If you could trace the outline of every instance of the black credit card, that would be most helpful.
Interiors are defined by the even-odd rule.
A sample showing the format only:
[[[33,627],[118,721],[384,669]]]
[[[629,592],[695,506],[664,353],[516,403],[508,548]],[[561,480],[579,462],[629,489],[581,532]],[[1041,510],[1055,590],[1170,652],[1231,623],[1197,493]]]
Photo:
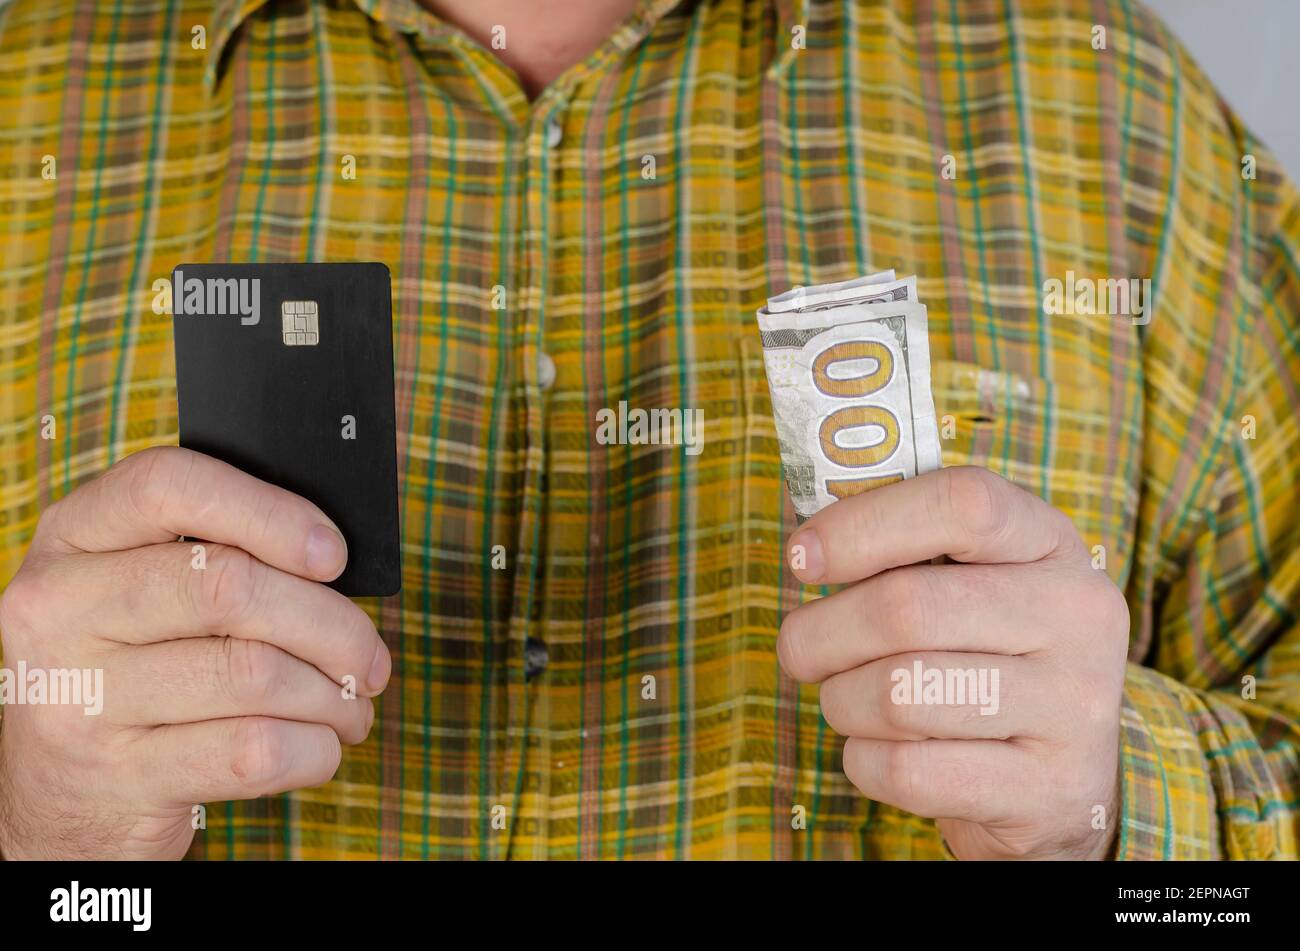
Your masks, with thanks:
[[[348,596],[387,596],[401,589],[390,274],[383,263],[277,263],[273,264],[182,264],[173,271],[172,292],[180,445],[216,457],[252,475],[303,496],[320,507],[342,531],[348,546],[348,566],[330,586]]]

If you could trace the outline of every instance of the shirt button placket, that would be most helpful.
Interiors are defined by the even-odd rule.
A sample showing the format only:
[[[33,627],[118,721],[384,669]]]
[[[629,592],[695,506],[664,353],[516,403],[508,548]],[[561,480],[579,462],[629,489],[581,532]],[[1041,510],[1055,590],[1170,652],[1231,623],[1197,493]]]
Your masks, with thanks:
[[[549,245],[550,210],[545,201],[551,190],[538,187],[540,175],[553,176],[552,153],[563,140],[563,126],[553,113],[538,130],[535,126],[524,151],[527,219],[523,257],[535,265],[521,286],[532,285],[533,300],[542,301],[537,336],[523,341],[525,351],[545,337],[545,281],[537,279],[547,272],[547,263],[532,255],[544,252]],[[534,589],[531,595],[533,603],[522,623],[524,638],[520,660],[524,682],[531,685],[544,675],[549,665],[549,647],[541,636],[540,607],[544,592]],[[527,388],[531,402],[534,393],[543,396],[555,385],[557,371],[554,359],[539,347],[524,370],[526,381],[530,376],[537,389]],[[522,728],[525,733],[547,726],[533,719],[538,715],[534,705],[511,689],[507,694],[507,701],[512,707],[519,702],[519,709],[509,715],[512,731]],[[544,756],[545,743],[539,750],[528,750],[526,743],[523,748],[513,747],[506,757],[505,776],[515,775],[515,785],[526,778],[517,771],[525,773],[539,766],[528,761],[534,755]],[[542,495],[542,500],[532,511],[532,518],[545,519],[546,465],[543,461],[531,491]],[[544,521],[535,532],[529,529],[527,516],[521,527],[520,544],[531,547],[545,528]],[[529,426],[545,430],[544,403],[539,399],[537,407],[528,409]],[[520,813],[518,820],[541,819],[524,800],[515,800],[526,811]],[[512,822],[509,842],[500,854],[514,855],[516,847],[514,837],[517,826]],[[544,432],[530,431],[529,437],[545,446]],[[538,244],[528,248],[529,237]],[[531,562],[536,572],[537,562],[534,557]],[[542,778],[543,789],[550,782]],[[521,752],[523,760],[515,758]]]
[[[552,357],[544,351],[539,351],[536,366],[536,377],[538,385],[543,391],[551,390],[556,378],[556,366]],[[555,150],[563,140],[563,128],[560,120],[557,116],[553,115],[545,121],[542,133],[543,142],[547,150]],[[545,294],[545,288],[541,291]]]

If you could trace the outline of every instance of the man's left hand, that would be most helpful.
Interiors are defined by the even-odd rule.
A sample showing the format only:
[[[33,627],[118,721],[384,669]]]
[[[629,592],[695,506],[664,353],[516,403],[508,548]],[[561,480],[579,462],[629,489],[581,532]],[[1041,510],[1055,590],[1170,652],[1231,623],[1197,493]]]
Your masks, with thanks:
[[[1118,799],[1119,720],[1129,628],[1127,602],[1104,571],[1093,569],[1088,551],[1067,515],[984,468],[941,469],[838,501],[813,517],[792,536],[788,553],[794,573],[805,583],[850,586],[791,611],[782,625],[777,650],[783,669],[800,682],[820,684],[821,708],[828,724],[845,738],[844,773],[865,796],[935,820],[952,852],[959,858],[1106,858],[1114,840]],[[944,554],[955,563],[930,564]]]

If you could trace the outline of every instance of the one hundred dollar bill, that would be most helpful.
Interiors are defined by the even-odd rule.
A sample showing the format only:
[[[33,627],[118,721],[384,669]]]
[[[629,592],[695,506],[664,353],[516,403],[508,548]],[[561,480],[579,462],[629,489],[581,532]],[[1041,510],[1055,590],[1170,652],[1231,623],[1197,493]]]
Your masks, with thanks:
[[[784,473],[800,522],[838,499],[941,467],[941,456],[931,386],[926,307],[917,300],[915,277],[896,279],[892,270],[841,283],[794,289],[771,299],[757,314]]]
[[[811,287],[796,287],[780,295],[769,299],[766,310],[770,314],[822,310],[843,304],[860,302],[869,303],[915,299],[915,277],[910,277],[897,281],[893,269],[864,277],[842,282]]]

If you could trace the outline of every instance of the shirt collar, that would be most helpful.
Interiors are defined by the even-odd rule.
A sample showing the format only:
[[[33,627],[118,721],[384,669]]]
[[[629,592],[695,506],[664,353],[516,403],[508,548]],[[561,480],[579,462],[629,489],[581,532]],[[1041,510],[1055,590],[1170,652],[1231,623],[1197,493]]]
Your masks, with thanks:
[[[203,79],[205,88],[209,93],[214,88],[219,67],[223,53],[237,29],[244,21],[265,4],[269,0],[217,0],[213,7],[207,31],[204,73]]]
[[[775,10],[779,27],[776,39],[779,51],[769,69],[774,70],[780,69],[796,50],[793,44],[794,29],[799,26],[806,33],[808,28],[812,5],[816,0],[769,0],[770,4]]]
[[[256,12],[272,0],[216,0],[208,29],[204,74],[204,87],[210,93],[215,86],[223,55],[241,25]],[[360,9],[373,19],[387,24],[401,32],[419,32],[428,40],[458,32],[453,27],[440,21],[418,4],[417,0],[353,0]],[[795,25],[807,26],[809,8],[814,0],[767,0],[775,11],[780,28],[778,42],[784,46],[774,65],[779,65],[792,51],[790,40]],[[659,19],[683,0],[643,0],[634,18],[621,29],[620,37],[630,45],[640,41]]]

